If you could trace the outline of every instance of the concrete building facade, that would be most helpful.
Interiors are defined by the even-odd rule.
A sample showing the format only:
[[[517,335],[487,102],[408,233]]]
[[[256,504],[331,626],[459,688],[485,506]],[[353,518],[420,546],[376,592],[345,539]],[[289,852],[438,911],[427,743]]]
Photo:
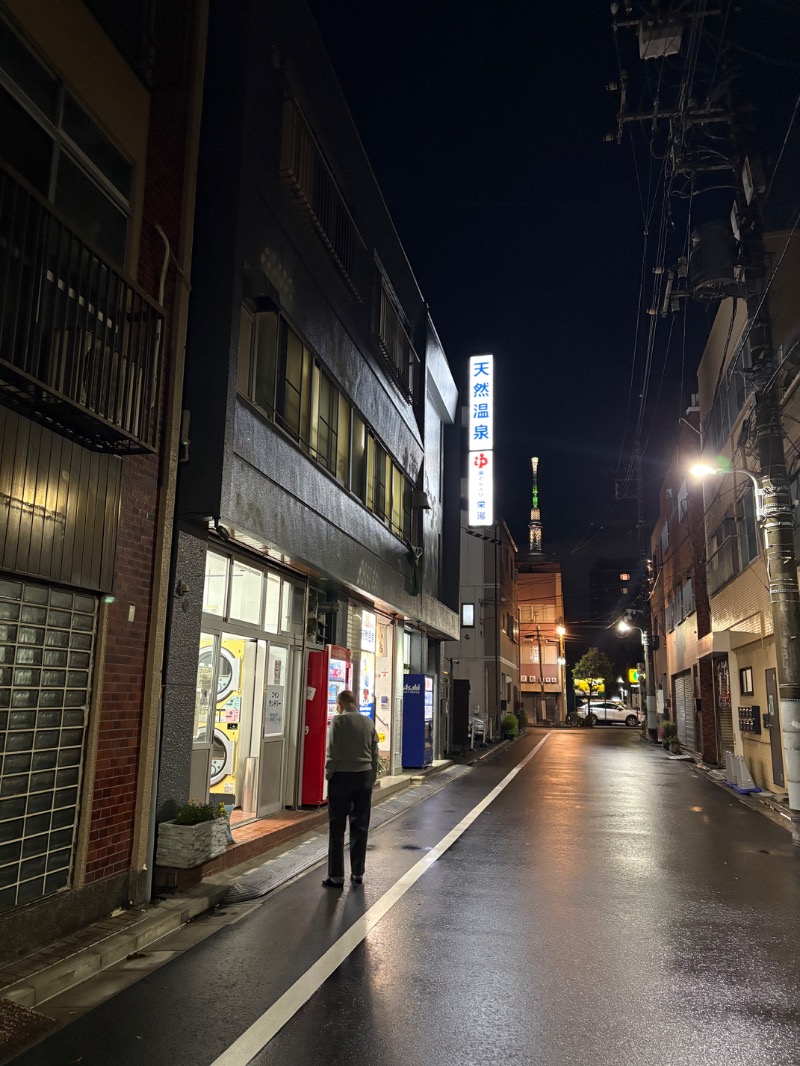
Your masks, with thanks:
[[[211,5],[201,146],[184,414],[185,446],[180,473],[158,805],[159,819],[167,819],[188,798],[210,798],[230,806],[234,823],[265,818],[282,809],[321,804],[325,796],[305,787],[311,758],[309,709],[321,699],[331,710],[336,686],[354,688],[362,711],[376,718],[384,772],[402,767],[404,678],[410,673],[429,676],[431,751],[441,751],[440,643],[457,633],[456,589],[448,596],[442,586],[442,532],[448,489],[444,479],[444,428],[455,419],[457,396],[452,373],[306,5],[282,0],[272,4]]]
[[[730,713],[730,729],[720,729],[720,761],[728,750],[743,757],[755,783],[781,796],[785,790],[785,770],[776,685],[776,653],[754,479],[758,469],[754,453],[753,402],[747,324],[744,302],[727,298],[720,305],[699,366],[698,377],[704,460],[730,471],[703,483],[708,590],[711,610],[711,631],[698,641],[697,659],[711,663],[715,699],[721,712]],[[800,314],[794,294],[800,270],[800,244],[791,233],[774,233],[768,237],[768,250],[778,267],[772,279],[768,296],[774,343],[780,360],[775,379],[779,392],[785,452],[796,501],[798,436],[797,345],[800,340]]]

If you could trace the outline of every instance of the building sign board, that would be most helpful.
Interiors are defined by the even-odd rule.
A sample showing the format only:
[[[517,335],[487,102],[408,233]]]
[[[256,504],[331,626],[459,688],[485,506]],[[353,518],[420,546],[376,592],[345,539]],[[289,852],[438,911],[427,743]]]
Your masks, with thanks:
[[[468,522],[470,527],[494,525],[493,506],[493,455],[494,433],[493,408],[494,380],[492,355],[471,356],[469,362],[468,413]]]

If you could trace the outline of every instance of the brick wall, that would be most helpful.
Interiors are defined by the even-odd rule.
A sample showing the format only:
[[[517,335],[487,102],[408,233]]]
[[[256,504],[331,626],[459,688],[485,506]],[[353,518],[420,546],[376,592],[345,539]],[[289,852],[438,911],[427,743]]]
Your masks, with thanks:
[[[108,630],[103,668],[103,692],[86,871],[87,884],[128,868],[135,813],[135,802],[149,622],[150,618],[158,477],[158,457],[138,456],[124,459],[113,602],[108,609]],[[129,621],[130,604],[135,608],[134,621]]]
[[[108,606],[108,622],[103,674],[103,690],[85,877],[87,885],[129,870],[136,814],[136,799],[155,559],[161,456],[157,454],[124,458],[113,595],[115,600]],[[156,225],[163,229],[175,254],[181,235],[188,102],[186,84],[171,85],[152,91],[138,275],[137,282],[157,301],[165,247]],[[171,317],[166,313],[160,356],[159,449],[164,439],[164,422],[173,345]],[[164,308],[173,308],[178,279],[174,264],[170,262],[164,296]],[[133,621],[129,621],[130,604],[136,609]]]

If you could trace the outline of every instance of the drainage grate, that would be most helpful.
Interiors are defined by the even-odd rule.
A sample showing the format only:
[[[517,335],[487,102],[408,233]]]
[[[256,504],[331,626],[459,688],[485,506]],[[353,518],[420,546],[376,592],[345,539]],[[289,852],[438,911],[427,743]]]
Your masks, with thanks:
[[[223,900],[223,904],[239,903],[258,898],[265,895],[325,858],[327,854],[327,837],[321,836],[305,842],[277,857],[244,874],[231,883]],[[455,766],[437,773],[434,778],[378,803],[372,812],[370,831],[379,828],[410,807],[434,794],[471,770],[470,766]]]

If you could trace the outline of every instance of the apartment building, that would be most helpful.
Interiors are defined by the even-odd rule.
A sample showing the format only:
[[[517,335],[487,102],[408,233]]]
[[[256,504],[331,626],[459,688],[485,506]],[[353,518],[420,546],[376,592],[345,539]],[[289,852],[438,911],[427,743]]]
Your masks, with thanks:
[[[687,750],[697,752],[708,763],[717,764],[719,753],[730,739],[731,721],[729,703],[715,699],[713,662],[711,658],[698,659],[698,642],[710,632],[710,613],[705,573],[705,538],[702,485],[689,472],[700,456],[700,409],[692,405],[678,423],[676,445],[660,491],[659,515],[651,537],[652,589],[650,594],[651,628],[656,704],[659,715],[676,723],[681,744]]]
[[[703,459],[729,471],[703,483],[707,556],[707,578],[712,630],[698,641],[698,660],[711,659],[715,689],[713,694],[720,710],[730,708],[731,728],[722,732],[720,758],[728,750],[742,756],[756,784],[780,795],[785,791],[785,771],[778,705],[775,644],[758,511],[757,462],[754,445],[753,401],[747,321],[743,301],[727,298],[719,307],[699,366],[698,377],[701,422],[703,430]],[[797,345],[800,338],[800,311],[794,296],[800,271],[800,244],[792,233],[770,233],[766,245],[775,268],[768,295],[774,343],[779,357],[776,375],[787,468],[793,483],[793,498],[797,501],[800,409],[797,390]]]
[[[165,620],[182,380],[205,19],[204,4],[137,6],[129,11],[105,0],[65,3],[10,0],[0,6],[0,525],[0,939],[7,951],[29,949],[146,895]]]
[[[440,645],[458,632],[457,593],[442,588],[442,532],[448,488],[444,480],[444,430],[456,417],[457,390],[441,345],[306,4],[281,0],[270,4],[211,5],[206,67],[175,551],[158,798],[159,819],[168,819],[185,800],[212,798],[230,807],[233,825],[257,821],[280,810],[324,803],[324,790],[306,787],[325,741],[311,735],[333,710],[338,687],[356,691],[361,712],[375,717],[384,771],[402,767],[404,678],[424,674],[430,751],[440,751]]]

